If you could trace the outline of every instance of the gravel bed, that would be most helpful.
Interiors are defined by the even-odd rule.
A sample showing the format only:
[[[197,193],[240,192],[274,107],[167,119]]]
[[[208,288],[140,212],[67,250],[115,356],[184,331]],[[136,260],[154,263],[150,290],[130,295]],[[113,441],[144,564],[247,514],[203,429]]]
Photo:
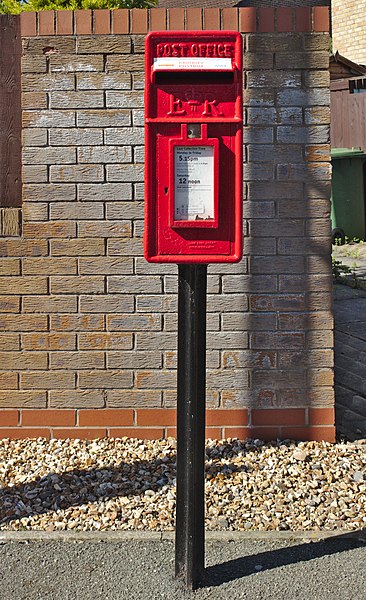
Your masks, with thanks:
[[[106,438],[92,441],[76,440],[49,440],[41,439],[0,440],[0,530],[78,530],[82,531],[109,530],[174,530],[176,445],[174,440],[145,441],[128,438]],[[366,442],[330,444],[323,442],[278,442],[264,443],[258,440],[244,442],[234,439],[219,441],[210,439],[206,446],[206,528],[210,530],[335,530],[355,530],[366,526]]]

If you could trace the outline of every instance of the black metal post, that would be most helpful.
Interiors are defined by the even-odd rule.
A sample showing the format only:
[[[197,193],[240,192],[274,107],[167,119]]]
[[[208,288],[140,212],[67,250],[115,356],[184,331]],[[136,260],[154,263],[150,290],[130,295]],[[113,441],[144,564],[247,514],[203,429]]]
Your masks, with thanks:
[[[207,265],[191,264],[178,266],[178,354],[177,413],[177,491],[176,514],[175,575],[183,579],[187,588],[194,589],[202,576],[204,568],[204,519],[205,497],[204,487],[205,469],[205,398],[206,376],[206,311]]]

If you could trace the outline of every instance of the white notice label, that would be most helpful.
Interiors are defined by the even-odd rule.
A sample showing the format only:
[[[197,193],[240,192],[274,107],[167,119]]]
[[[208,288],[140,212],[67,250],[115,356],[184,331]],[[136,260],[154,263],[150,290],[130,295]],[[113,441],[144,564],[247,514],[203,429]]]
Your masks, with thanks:
[[[203,220],[214,219],[214,150],[213,146],[175,146],[174,151],[174,186],[175,190],[174,205],[174,220]]]
[[[224,70],[232,70],[232,62],[231,58],[196,57],[166,57],[162,58],[154,58],[153,69],[154,71],[163,70]]]

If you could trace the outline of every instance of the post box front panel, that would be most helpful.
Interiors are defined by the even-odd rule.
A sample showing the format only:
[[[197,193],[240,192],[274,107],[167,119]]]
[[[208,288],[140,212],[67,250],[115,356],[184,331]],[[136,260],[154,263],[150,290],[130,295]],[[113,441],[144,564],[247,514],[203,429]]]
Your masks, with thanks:
[[[242,257],[242,111],[241,40],[240,34],[227,32],[163,32],[151,34],[147,37],[145,111],[146,150],[145,237],[145,257],[152,262],[235,262]],[[184,52],[184,56],[168,56],[174,52]],[[194,56],[200,54],[209,53],[209,56]]]
[[[167,82],[165,78],[157,77],[158,86],[157,92],[151,103],[151,112],[157,118],[179,118],[182,122],[209,119],[236,118],[235,88],[232,75],[228,82],[227,74],[211,75],[200,74],[200,79],[196,73],[190,75],[184,72],[184,77],[180,76],[177,82]],[[224,82],[215,82],[215,78],[222,77]],[[171,78],[175,75],[169,74]],[[218,91],[215,86],[219,86]]]

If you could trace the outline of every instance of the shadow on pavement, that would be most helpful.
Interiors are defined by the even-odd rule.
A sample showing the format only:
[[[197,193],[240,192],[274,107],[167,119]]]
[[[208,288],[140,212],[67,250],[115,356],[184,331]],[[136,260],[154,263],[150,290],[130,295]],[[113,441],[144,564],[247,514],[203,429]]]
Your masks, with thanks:
[[[116,465],[106,465],[102,468],[94,468],[79,470],[75,469],[59,473],[49,473],[26,483],[0,488],[0,525],[9,523],[13,520],[54,511],[66,509],[102,500],[106,501],[115,497],[144,494],[147,489],[157,491],[165,485],[172,485],[175,474],[175,454],[168,465],[162,460],[122,462]]]
[[[204,577],[200,587],[214,587],[257,573],[300,562],[307,562],[317,558],[348,551],[352,549],[364,546],[366,543],[366,530],[360,530],[356,538],[357,532],[348,533],[317,542],[310,542],[243,557],[205,568]]]

